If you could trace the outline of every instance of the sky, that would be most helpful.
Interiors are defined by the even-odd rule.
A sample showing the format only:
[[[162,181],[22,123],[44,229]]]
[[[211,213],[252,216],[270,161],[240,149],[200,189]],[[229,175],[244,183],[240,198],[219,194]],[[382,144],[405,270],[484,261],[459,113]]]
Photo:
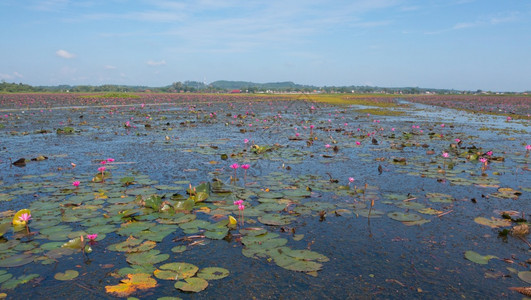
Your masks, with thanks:
[[[0,80],[35,85],[95,85],[112,84],[160,87],[189,80],[208,83],[218,80],[252,81],[260,83],[290,81],[300,84],[320,86],[339,86],[364,85],[386,87],[411,87],[518,92],[531,90],[531,1],[525,0],[305,0],[185,0],[181,1],[75,0],[0,0]]]

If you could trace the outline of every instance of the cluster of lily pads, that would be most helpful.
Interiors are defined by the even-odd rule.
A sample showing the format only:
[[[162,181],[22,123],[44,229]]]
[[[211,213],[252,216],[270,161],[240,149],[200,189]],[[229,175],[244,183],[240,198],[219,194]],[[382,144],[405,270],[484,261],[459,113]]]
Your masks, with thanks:
[[[201,157],[207,167],[190,168],[181,172],[197,173],[200,180],[157,181],[153,170],[118,170],[119,166],[108,159],[95,159],[88,173],[78,173],[76,168],[60,174],[45,174],[23,177],[14,184],[3,186],[0,201],[7,201],[38,193],[42,196],[30,202],[31,219],[16,230],[11,224],[25,212],[6,211],[2,213],[3,240],[0,244],[0,267],[10,268],[0,271],[0,289],[8,291],[47,273],[19,274],[18,267],[34,264],[53,266],[74,257],[87,261],[104,256],[121,267],[111,268],[113,277],[106,280],[105,292],[121,297],[154,289],[164,281],[173,281],[176,289],[186,292],[199,292],[231,273],[223,263],[211,266],[183,261],[179,255],[188,251],[199,251],[210,241],[227,240],[240,247],[242,256],[316,277],[330,257],[300,246],[306,236],[298,231],[309,219],[330,220],[331,216],[390,220],[409,226],[425,226],[455,212],[459,201],[455,187],[475,187],[483,189],[486,198],[518,201],[530,188],[510,185],[503,175],[519,168],[523,170],[529,163],[529,150],[524,143],[511,151],[486,148],[478,137],[462,135],[449,124],[411,122],[404,124],[392,124],[392,116],[406,114],[387,97],[379,102],[364,100],[359,105],[378,105],[371,108],[325,106],[319,103],[307,103],[308,114],[290,111],[290,102],[261,99],[266,109],[253,111],[253,105],[234,105],[251,99],[227,99],[223,109],[211,107],[212,96],[198,102],[192,97],[179,110],[171,106],[159,113],[156,108],[172,101],[166,95],[149,99],[113,100],[115,104],[133,105],[131,112],[114,107],[103,109],[109,114],[98,118],[111,120],[113,135],[126,135],[134,131],[139,138],[154,137],[152,144],[184,156],[193,154]],[[528,224],[524,217],[520,219],[500,208],[500,212],[479,213],[470,220],[494,230]],[[383,187],[376,177],[388,173],[436,183],[407,193]],[[102,126],[81,121],[74,127],[63,127],[55,132],[68,138],[86,135]],[[225,127],[228,132],[227,137],[201,139],[182,135],[198,128]],[[73,280],[81,275],[77,270],[63,268],[53,276],[58,280]],[[462,258],[475,262],[493,259],[492,255],[483,256],[469,249]],[[238,177],[236,166],[254,166]],[[110,100],[98,98],[94,102],[110,106]],[[515,269],[520,278],[530,278],[525,271]],[[308,161],[316,162],[312,170],[304,169]],[[372,175],[363,174],[355,169],[372,170]],[[74,178],[73,182],[64,182],[63,178]],[[96,174],[94,165],[100,166]]]

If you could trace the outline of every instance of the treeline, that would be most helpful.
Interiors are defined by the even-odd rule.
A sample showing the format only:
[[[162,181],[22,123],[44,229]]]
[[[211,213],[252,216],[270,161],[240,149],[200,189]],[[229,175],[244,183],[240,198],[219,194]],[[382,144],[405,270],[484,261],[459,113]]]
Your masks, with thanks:
[[[314,92],[325,93],[374,93],[397,94],[478,94],[483,93],[492,94],[492,92],[484,92],[480,90],[474,91],[462,91],[450,89],[433,89],[414,87],[389,88],[383,87],[361,86],[327,86],[321,87],[309,85],[303,85],[290,82],[257,83],[242,81],[227,81],[221,80],[208,84],[196,81],[175,82],[170,85],[162,87],[135,86],[119,85],[103,85],[99,86],[83,85],[73,86],[69,85],[47,86],[33,86],[21,83],[8,83],[3,80],[0,84],[0,93],[21,93],[44,92],[58,92],[63,93],[67,92],[84,93],[111,92],[117,92],[121,93],[125,92],[136,93],[143,92],[166,93],[187,93],[191,92],[214,93],[236,92],[241,93],[295,93],[299,92],[310,93]]]

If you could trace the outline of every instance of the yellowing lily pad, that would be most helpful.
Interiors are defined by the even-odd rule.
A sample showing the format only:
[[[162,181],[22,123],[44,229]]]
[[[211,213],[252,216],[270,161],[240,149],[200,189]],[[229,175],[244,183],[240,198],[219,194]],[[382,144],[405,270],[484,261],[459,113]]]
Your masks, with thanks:
[[[518,277],[522,280],[529,284],[531,284],[531,271],[520,271],[522,272],[518,272]]]
[[[14,215],[13,220],[13,225],[25,225],[26,223],[25,221],[21,221],[19,218],[22,214],[26,214],[31,215],[31,211],[28,209],[21,209]]]
[[[476,252],[472,251],[466,251],[465,254],[465,258],[469,260],[478,264],[487,264],[489,260],[494,258],[498,258],[497,256],[489,255],[487,255],[483,256]]]
[[[128,274],[126,279],[123,279],[118,285],[110,286],[105,287],[107,293],[109,293],[119,297],[126,297],[130,295],[138,290],[144,290],[152,288],[156,286],[157,284],[156,280],[152,278],[149,274],[140,273],[136,274]]]
[[[197,277],[191,277],[193,278],[189,278],[185,279],[185,282],[181,281],[176,282],[174,286],[175,286],[176,289],[187,292],[199,292],[207,288],[208,287],[208,283],[205,279]]]
[[[63,274],[63,272],[56,273],[54,276],[54,278],[58,280],[65,281],[71,280],[79,276],[79,272],[75,270],[66,270]]]
[[[501,219],[493,217],[490,218],[492,219],[488,219],[483,217],[477,217],[473,220],[477,223],[483,225],[488,226],[492,228],[507,227],[511,225],[511,220],[507,219]]]

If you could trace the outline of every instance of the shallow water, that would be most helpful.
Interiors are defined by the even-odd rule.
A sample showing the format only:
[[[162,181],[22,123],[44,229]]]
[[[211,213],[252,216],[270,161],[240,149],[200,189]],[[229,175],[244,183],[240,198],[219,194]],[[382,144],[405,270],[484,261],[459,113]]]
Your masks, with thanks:
[[[182,253],[170,252],[176,244],[172,239],[187,236],[180,228],[158,243],[156,249],[171,255],[167,262],[184,261],[201,267],[214,266],[230,269],[230,275],[224,279],[210,281],[207,289],[196,294],[185,293],[175,289],[173,281],[157,280],[159,286],[133,295],[143,299],[154,299],[164,296],[187,298],[382,298],[386,299],[497,298],[521,299],[520,295],[507,289],[511,286],[527,286],[510,268],[520,271],[529,270],[529,246],[510,235],[506,241],[498,236],[498,230],[473,222],[476,217],[501,217],[494,210],[516,210],[529,219],[531,177],[525,168],[531,160],[525,157],[524,146],[529,135],[530,121],[508,122],[498,117],[458,112],[454,110],[412,103],[400,109],[408,113],[404,116],[368,116],[357,113],[358,105],[347,108],[314,104],[318,108],[310,115],[309,102],[297,101],[256,102],[251,104],[234,100],[234,104],[199,102],[195,108],[199,113],[190,113],[189,102],[166,102],[141,108],[139,104],[90,107],[57,107],[50,110],[2,110],[11,116],[0,119],[2,145],[0,151],[2,194],[13,194],[12,200],[0,202],[1,211],[26,208],[39,199],[62,201],[70,196],[57,195],[45,186],[70,189],[72,180],[83,178],[85,186],[95,191],[106,186],[85,182],[93,176],[101,160],[112,156],[116,162],[109,164],[113,176],[108,185],[126,175],[147,176],[152,182],[140,186],[162,185],[175,186],[178,190],[157,189],[159,195],[183,194],[188,182],[194,185],[217,178],[230,186],[231,163],[246,163],[251,165],[244,182],[240,169],[235,189],[249,190],[247,201],[249,208],[258,206],[259,190],[268,188],[273,192],[286,192],[290,186],[313,190],[308,198],[294,198],[298,206],[314,201],[331,204],[322,220],[318,211],[302,214],[287,226],[264,226],[253,216],[246,217],[246,226],[261,227],[286,239],[291,249],[310,249],[330,258],[316,276],[287,270],[264,258],[254,259],[243,256],[238,230],[233,230],[232,240],[205,240],[205,245],[194,246]],[[122,241],[124,237],[112,232],[94,246],[88,264],[80,253],[75,253],[49,265],[33,263],[7,270],[16,276],[33,273],[39,274],[38,278],[12,290],[0,289],[14,299],[34,297],[113,298],[103,287],[117,284],[120,278],[109,276],[113,271],[128,266],[123,253],[107,251],[107,246]],[[481,164],[457,155],[446,162],[441,157],[442,151],[450,151],[455,138],[463,140],[461,153],[473,146],[506,158],[503,162],[491,162],[485,176],[481,176]],[[388,212],[415,212],[429,222],[419,225],[407,226],[388,217]],[[482,266],[464,258],[464,253],[470,250],[499,257]],[[278,145],[282,147],[263,154],[253,154],[243,140],[247,138],[258,145]],[[54,280],[54,273],[74,268],[82,274],[71,282]],[[369,205],[374,198],[374,210],[382,212],[381,216],[364,217],[354,208],[360,204]],[[494,197],[497,187],[509,187],[522,192],[516,199]],[[10,162],[22,157],[32,158],[46,155],[48,160],[30,162],[24,167],[11,166]],[[417,213],[412,203],[447,213],[441,216]],[[348,184],[348,177],[355,177],[350,189],[369,187],[364,193],[347,193],[341,190]],[[452,196],[450,201],[434,202],[428,197],[428,193],[441,193]],[[56,134],[55,130],[69,124],[78,131],[71,135]],[[16,184],[51,182],[25,192]],[[292,228],[305,236],[298,242],[283,227]],[[451,160],[456,174],[436,172],[440,168],[446,169]],[[313,136],[318,138],[309,146],[310,125],[314,125]],[[393,163],[393,158],[406,158],[406,165]],[[366,135],[373,132],[378,144],[374,145]],[[197,212],[198,218],[212,221],[211,216]],[[83,224],[70,223],[75,230],[84,229]],[[5,241],[21,237],[8,233]],[[300,132],[302,140],[289,140]],[[339,147],[337,154],[325,144]],[[393,145],[410,143],[402,150]],[[124,128],[126,120],[137,127]],[[503,262],[500,258],[510,258],[514,263]],[[208,117],[211,112],[217,112],[217,118]],[[221,154],[228,154],[228,160],[221,159]],[[23,238],[21,243],[27,243],[33,239]],[[34,132],[47,129],[46,135]],[[437,154],[427,155],[426,150],[432,150]],[[400,195],[402,200],[395,200],[392,195]],[[340,183],[330,182],[331,177]]]

